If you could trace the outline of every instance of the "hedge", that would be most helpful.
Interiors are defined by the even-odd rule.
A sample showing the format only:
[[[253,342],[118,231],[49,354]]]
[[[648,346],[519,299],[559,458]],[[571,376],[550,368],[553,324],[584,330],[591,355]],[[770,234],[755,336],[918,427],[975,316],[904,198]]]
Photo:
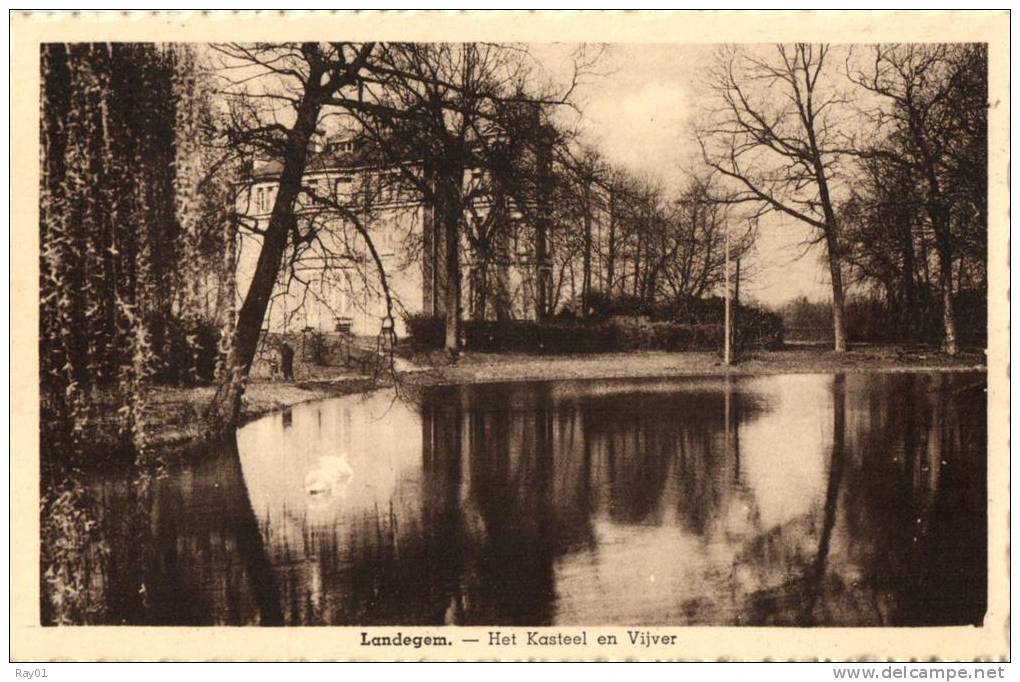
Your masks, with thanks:
[[[485,352],[593,353],[633,350],[704,351],[718,350],[722,346],[723,324],[683,324],[672,322],[656,322],[633,318],[612,317],[594,321],[568,321],[564,320],[534,321],[529,320],[479,321],[463,321],[463,340],[468,349]],[[740,349],[773,348],[782,345],[782,324],[770,318],[752,317],[738,322],[735,343]],[[445,321],[439,318],[412,316],[407,319],[407,326],[412,342],[420,348],[441,348],[445,339]]]

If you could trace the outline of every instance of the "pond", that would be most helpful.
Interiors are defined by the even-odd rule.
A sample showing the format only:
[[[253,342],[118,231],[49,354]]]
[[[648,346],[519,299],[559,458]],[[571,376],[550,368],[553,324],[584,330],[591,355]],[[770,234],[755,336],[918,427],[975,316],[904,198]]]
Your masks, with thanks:
[[[243,426],[234,443],[212,449],[156,477],[101,476],[89,482],[97,525],[88,584],[100,622],[142,624],[316,624],[643,625],[667,624],[837,626],[978,624],[986,610],[986,408],[984,375],[902,373],[517,383],[436,387],[407,402],[386,391],[302,405]]]

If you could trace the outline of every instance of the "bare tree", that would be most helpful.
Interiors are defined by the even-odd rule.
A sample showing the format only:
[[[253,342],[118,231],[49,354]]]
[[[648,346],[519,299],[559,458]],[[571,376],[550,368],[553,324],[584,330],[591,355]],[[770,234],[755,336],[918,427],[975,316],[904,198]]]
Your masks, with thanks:
[[[838,353],[847,350],[844,317],[844,291],[839,227],[832,190],[841,156],[837,136],[837,108],[846,101],[827,81],[827,60],[831,49],[826,45],[777,45],[770,57],[759,56],[750,51],[733,48],[720,53],[711,77],[720,104],[697,134],[706,164],[734,182],[737,191],[729,201],[757,205],[755,217],[771,212],[785,214],[815,228],[818,236],[812,243],[825,243],[833,295],[834,348]]]
[[[730,259],[739,264],[753,246],[756,226],[753,221],[740,221],[713,178],[693,176],[666,215],[666,229],[662,232],[657,280],[659,289],[664,296],[676,302],[709,295],[725,281],[727,239],[729,243]],[[745,267],[742,276],[747,279],[750,273]]]
[[[584,147],[576,159],[572,159],[571,171],[576,181],[577,208],[579,209],[583,235],[582,256],[581,312],[584,317],[589,314],[592,289],[593,227],[600,189],[605,186],[604,178],[607,166],[596,150]]]
[[[895,331],[900,339],[917,339],[921,333],[929,282],[927,260],[923,255],[928,252],[928,238],[922,227],[922,202],[916,191],[912,175],[901,165],[876,156],[862,159],[850,197],[839,206],[845,260],[853,284],[878,287],[894,317]]]
[[[628,245],[634,238],[640,227],[638,219],[639,212],[637,208],[644,193],[645,181],[619,168],[613,168],[608,171],[606,194],[607,233],[604,243],[600,245],[605,266],[604,279],[604,291],[610,298],[623,292],[627,277],[628,255]]]
[[[374,48],[373,44],[301,43],[297,44],[218,45],[213,48],[224,58],[221,71],[226,82],[224,94],[233,100],[236,126],[231,132],[235,144],[259,149],[282,162],[278,186],[268,225],[261,234],[261,247],[253,279],[238,314],[227,354],[226,369],[208,413],[211,431],[222,432],[234,428],[239,421],[241,402],[248,374],[258,346],[261,327],[281,268],[288,243],[296,243],[306,238],[299,234],[295,206],[302,189],[310,145],[326,108],[343,92],[356,86]]]
[[[424,226],[427,263],[433,268],[432,288],[436,311],[446,319],[445,348],[454,359],[460,350],[462,240],[468,231],[467,218],[472,217],[471,240],[483,260],[489,258],[507,196],[514,198],[514,206],[533,224],[539,305],[547,298],[545,206],[547,202],[543,180],[547,173],[551,133],[541,114],[542,107],[566,103],[574,83],[557,95],[535,90],[531,58],[522,47],[476,43],[438,44],[397,43],[384,45],[369,68],[370,75],[356,96],[336,97],[332,101],[348,110],[387,162],[397,168],[431,208],[431,219],[438,223]],[[519,178],[522,168],[529,168],[530,182]],[[507,164],[507,153],[517,159]]]
[[[986,147],[987,72],[985,47],[976,45],[920,44],[874,46],[857,67],[846,66],[851,81],[882,99],[881,104],[864,113],[885,144],[859,144],[854,151],[865,158],[880,159],[896,165],[915,180],[933,237],[939,266],[939,288],[942,305],[945,351],[952,356],[959,352],[954,297],[954,267],[960,248],[975,234],[986,233]]]

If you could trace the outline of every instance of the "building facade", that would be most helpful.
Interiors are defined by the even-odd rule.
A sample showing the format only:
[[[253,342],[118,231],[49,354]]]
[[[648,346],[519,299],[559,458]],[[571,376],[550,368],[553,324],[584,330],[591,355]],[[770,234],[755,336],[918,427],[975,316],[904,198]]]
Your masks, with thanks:
[[[445,286],[442,231],[433,209],[417,186],[419,168],[374,162],[353,139],[331,139],[321,148],[312,149],[304,180],[305,189],[297,203],[297,238],[291,241],[263,327],[271,333],[292,333],[310,330],[329,332],[348,327],[357,335],[375,336],[387,325],[387,305],[378,267],[364,235],[369,235],[385,275],[392,302],[392,322],[398,337],[406,334],[405,318],[413,315],[442,316]],[[475,168],[464,172],[464,196],[478,195],[465,210],[461,252],[461,303],[462,317],[531,319],[542,312],[541,281],[549,266],[542,267],[541,244],[535,244],[534,231],[510,200],[494,203],[489,193],[471,191],[488,182],[486,175]],[[242,222],[238,246],[236,279],[239,301],[246,295],[259,257],[261,237],[270,220],[282,164],[275,160],[254,165],[250,182],[239,194],[238,212]],[[315,235],[304,242],[300,235]]]

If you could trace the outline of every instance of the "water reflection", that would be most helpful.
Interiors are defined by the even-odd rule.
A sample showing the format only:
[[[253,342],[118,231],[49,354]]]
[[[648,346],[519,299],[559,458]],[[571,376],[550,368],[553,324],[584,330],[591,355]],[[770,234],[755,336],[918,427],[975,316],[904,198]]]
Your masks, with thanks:
[[[146,487],[106,479],[96,484],[109,553],[106,584],[110,621],[145,623],[379,624],[601,624],[898,625],[981,623],[986,604],[984,375],[805,375],[752,378],[482,385],[431,389],[417,406],[394,401],[386,392],[307,405],[246,425],[233,445],[216,450]]]
[[[104,560],[91,579],[100,584],[105,598],[105,622],[116,624],[204,624],[233,625],[254,623],[283,624],[277,578],[269,561],[258,523],[250,504],[235,443],[231,442],[194,453],[189,462],[165,475],[134,469],[109,473],[91,483],[95,520],[102,533]]]

